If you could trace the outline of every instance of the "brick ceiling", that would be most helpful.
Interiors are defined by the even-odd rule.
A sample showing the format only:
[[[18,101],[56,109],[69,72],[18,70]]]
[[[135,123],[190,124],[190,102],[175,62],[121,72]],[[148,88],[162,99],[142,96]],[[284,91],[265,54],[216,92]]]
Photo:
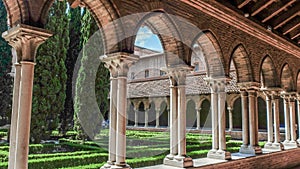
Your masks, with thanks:
[[[219,2],[243,15],[253,21],[260,24],[267,29],[287,39],[296,45],[300,46],[300,0],[216,0]]]

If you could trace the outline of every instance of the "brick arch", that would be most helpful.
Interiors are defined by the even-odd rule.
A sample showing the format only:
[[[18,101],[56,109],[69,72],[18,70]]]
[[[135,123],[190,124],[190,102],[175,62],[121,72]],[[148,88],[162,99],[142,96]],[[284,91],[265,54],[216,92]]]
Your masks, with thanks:
[[[160,11],[156,11],[148,13],[142,17],[139,21],[135,26],[134,32],[132,32],[132,36],[133,38],[131,47],[132,46],[133,48],[136,37],[138,30],[144,25],[148,27],[155,34],[159,37],[161,43],[165,53],[167,66],[172,66],[180,64],[184,64],[188,61],[185,60],[183,47],[181,41],[181,36],[176,25],[173,21],[171,17],[168,16],[168,14],[161,10]]]
[[[252,82],[253,80],[253,73],[249,57],[246,50],[242,44],[240,44],[236,46],[232,52],[230,61],[233,61],[234,65],[236,69],[237,77],[237,82]]]
[[[279,81],[277,77],[278,77],[274,63],[271,57],[267,55],[263,60],[261,64],[260,69],[261,80],[264,87],[280,87]]]
[[[289,65],[286,63],[285,63],[282,68],[281,71],[281,86],[284,91],[289,92],[295,91],[295,87],[293,77],[294,77]]]
[[[217,39],[215,35],[210,31],[204,31],[197,35],[192,44],[194,44],[191,46],[193,46],[197,43],[201,48],[204,53],[204,57],[206,62],[207,74],[209,77],[213,77],[214,78],[228,76],[225,71],[225,63],[223,54],[221,48]]]

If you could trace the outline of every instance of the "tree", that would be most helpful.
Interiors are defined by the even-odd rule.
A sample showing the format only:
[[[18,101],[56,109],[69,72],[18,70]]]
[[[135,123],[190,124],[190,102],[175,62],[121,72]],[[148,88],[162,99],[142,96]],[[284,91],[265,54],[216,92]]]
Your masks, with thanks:
[[[11,61],[12,59],[11,48],[5,40],[1,37],[0,38],[0,89],[0,101],[1,99],[0,106],[0,126],[4,125],[8,123],[9,123],[8,117],[9,117],[11,113],[12,95],[12,90],[13,80],[11,76],[9,74],[11,70]],[[0,32],[4,32],[8,29],[7,22],[7,16],[5,7],[2,1],[0,3]]]
[[[69,35],[70,40],[69,47],[65,64],[67,69],[67,75],[68,75],[67,79],[66,88],[66,98],[64,108],[64,110],[60,116],[60,122],[61,124],[60,129],[60,133],[65,134],[66,134],[66,131],[72,128],[73,124],[74,110],[73,105],[74,107],[73,96],[73,90],[74,88],[72,84],[73,77],[73,73],[77,59],[78,56],[81,49],[80,41],[81,33],[81,8],[75,8],[74,10],[72,7],[69,11],[70,24],[69,27],[70,34]]]
[[[100,130],[103,118],[102,114],[108,112],[108,103],[109,81],[109,72],[100,61],[99,56],[104,54],[102,38],[99,31],[95,33],[97,29],[97,25],[91,15],[89,11],[85,11],[85,13],[82,19],[82,28],[81,30],[82,34],[81,39],[82,45],[86,45],[85,46],[82,51],[82,56],[78,72],[76,83],[76,90],[74,110],[74,121],[75,119],[74,129],[78,131],[78,135],[77,138],[84,140],[88,138],[89,135],[93,139],[97,133],[98,134]],[[89,40],[92,35],[97,36],[90,41]],[[88,121],[89,125],[85,125]]]
[[[36,76],[34,80],[33,97],[32,121],[31,126],[31,142],[38,143],[42,140],[48,139],[53,130],[57,129],[59,121],[59,115],[63,112],[66,95],[66,90],[67,72],[65,64],[66,57],[69,44],[69,20],[66,12],[67,8],[67,4],[66,1],[61,2],[55,1],[49,12],[48,22],[46,25],[46,29],[51,30],[55,34],[45,42],[38,50],[36,61],[37,63],[35,71]]]

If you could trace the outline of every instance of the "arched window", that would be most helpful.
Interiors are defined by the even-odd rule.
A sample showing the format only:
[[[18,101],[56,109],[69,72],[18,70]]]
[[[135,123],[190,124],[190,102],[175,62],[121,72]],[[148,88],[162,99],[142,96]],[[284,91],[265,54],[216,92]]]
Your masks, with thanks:
[[[149,76],[149,70],[145,70],[145,78],[148,78]]]

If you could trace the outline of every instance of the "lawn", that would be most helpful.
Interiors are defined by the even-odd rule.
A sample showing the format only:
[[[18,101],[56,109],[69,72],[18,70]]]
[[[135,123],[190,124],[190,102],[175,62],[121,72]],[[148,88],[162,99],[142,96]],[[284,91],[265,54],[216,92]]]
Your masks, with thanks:
[[[82,141],[68,138],[63,138],[59,139],[59,144],[34,144],[30,145],[29,165],[29,169],[99,169],[107,160],[108,156],[107,152],[108,144],[108,130],[102,130],[96,141],[82,143]],[[163,132],[133,131],[127,131],[127,163],[134,168],[162,164],[164,158],[169,152],[169,133]],[[208,151],[211,147],[211,135],[195,134],[187,133],[187,154],[193,158],[198,158],[205,157]],[[0,169],[7,168],[8,145],[0,145]],[[226,136],[228,152],[237,152],[241,144],[241,141],[236,141],[230,140],[230,136]]]

